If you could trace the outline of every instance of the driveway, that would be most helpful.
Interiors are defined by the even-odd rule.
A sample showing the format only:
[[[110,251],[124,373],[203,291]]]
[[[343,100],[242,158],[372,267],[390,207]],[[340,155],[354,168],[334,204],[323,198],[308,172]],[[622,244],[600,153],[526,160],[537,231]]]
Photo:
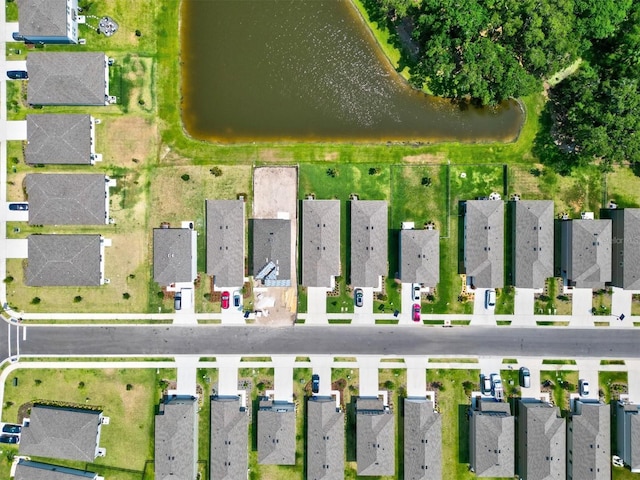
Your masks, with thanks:
[[[421,325],[421,322],[414,322],[412,318],[412,309],[414,303],[421,303],[418,301],[414,301],[413,298],[412,283],[404,283],[404,281],[401,285],[401,312],[399,316],[399,324],[410,324]]]
[[[10,43],[15,41],[12,36],[14,32],[18,32],[19,30],[19,23],[17,22],[6,22],[5,24],[5,28],[4,41]],[[24,45],[19,48],[24,48]]]
[[[9,205],[13,203],[28,203],[26,202],[10,202],[6,204],[6,209],[4,214],[6,221],[12,221],[27,222],[29,218],[29,210],[10,210]]]
[[[640,359],[635,359],[631,360],[625,360],[625,363],[628,368],[628,390],[629,398],[632,402],[636,403],[640,403]]]
[[[6,73],[7,71],[16,70],[26,71],[26,60],[18,60],[14,61],[8,60],[10,61],[6,61],[5,66],[6,66],[4,75],[6,79]]]
[[[588,381],[589,385],[589,394],[584,398],[599,399],[599,384],[598,375],[600,360],[598,359],[576,359],[576,363],[579,371],[579,379],[584,379]]]
[[[327,297],[327,289],[324,287],[307,287],[307,313],[305,323],[314,324],[327,324],[328,320],[326,315]]]
[[[585,322],[587,317],[591,317],[588,322],[589,326],[593,326],[593,317],[591,309],[592,309],[593,297],[593,290],[590,288],[573,288],[572,293],[572,316],[582,318],[581,322]]]
[[[359,372],[359,391],[357,395],[367,397],[378,397],[379,385],[378,375],[379,361],[379,357],[371,357],[368,356],[364,357],[357,357]]]
[[[4,124],[6,125],[5,134],[5,140],[14,140],[23,141],[27,139],[27,121],[8,121]]]
[[[535,290],[527,288],[515,288],[514,313],[516,316],[521,315],[534,315],[534,298]]]
[[[217,356],[216,358],[218,365],[218,381],[217,394],[220,395],[229,395],[227,396],[237,395],[238,389],[238,368],[240,365],[241,356]]]
[[[415,397],[424,398],[426,390],[426,371],[428,360],[426,357],[407,357],[405,358],[407,381],[407,397]]]
[[[242,294],[239,293],[241,287],[237,287],[235,288],[222,288],[221,291],[225,291],[229,292],[230,297],[229,302],[229,308],[225,309],[221,309],[221,323],[227,325],[244,325],[245,323],[243,306],[242,305]],[[234,295],[237,291],[240,296],[241,305],[238,307],[234,307]]]
[[[633,328],[633,323],[631,319],[631,315],[632,295],[636,292],[616,287],[612,287],[612,305],[611,312],[612,316],[610,320],[610,327],[625,328]],[[624,315],[623,320],[620,320],[621,315]]]
[[[361,307],[354,306],[354,314],[351,324],[370,325],[375,324],[375,319],[373,315],[373,307],[374,291],[373,287],[360,287],[363,292],[363,306]]]
[[[309,356],[313,371],[313,374],[319,375],[320,381],[318,396],[330,396],[331,392],[331,378],[332,372],[333,356],[327,355],[321,356]]]
[[[200,357],[198,356],[176,356],[175,358],[177,374],[177,383],[175,393],[179,395],[197,396],[196,387],[196,378],[198,365]]]
[[[487,288],[476,288],[474,296],[474,307],[473,316],[471,321],[471,325],[488,325],[495,326],[495,307],[486,308],[485,299]]]
[[[28,258],[28,239],[5,239],[6,251],[6,258]]]
[[[272,359],[274,367],[274,400],[281,401],[293,402],[293,369],[295,360],[295,356],[272,356]]]

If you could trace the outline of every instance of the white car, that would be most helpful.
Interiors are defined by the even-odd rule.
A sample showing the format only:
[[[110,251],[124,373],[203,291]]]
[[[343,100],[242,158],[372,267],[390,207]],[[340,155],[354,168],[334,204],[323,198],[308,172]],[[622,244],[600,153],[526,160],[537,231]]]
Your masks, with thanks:
[[[497,373],[493,373],[490,375],[491,385],[491,391],[495,396],[495,391],[499,389],[501,390],[502,388],[502,384],[500,375]]]
[[[421,299],[421,288],[420,284],[412,284],[412,289],[413,301],[420,301]]]
[[[589,395],[589,384],[587,380],[581,379],[579,381],[579,394],[581,397],[585,397]]]

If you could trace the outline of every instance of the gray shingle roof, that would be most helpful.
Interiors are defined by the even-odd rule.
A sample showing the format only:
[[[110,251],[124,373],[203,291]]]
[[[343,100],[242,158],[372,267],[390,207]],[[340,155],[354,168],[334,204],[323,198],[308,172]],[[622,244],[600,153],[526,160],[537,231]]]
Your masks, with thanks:
[[[214,284],[220,287],[234,287],[243,285],[244,281],[245,239],[245,206],[243,200],[206,200],[207,230],[207,275],[214,275]]]
[[[612,219],[612,285],[629,290],[640,290],[640,208],[626,208],[624,209],[601,209],[601,217]]]
[[[345,445],[345,426],[344,413],[337,411],[335,401],[329,397],[311,397],[307,403],[307,446],[306,450],[307,464],[307,480],[340,480],[344,479]]]
[[[99,442],[102,412],[96,411],[35,405],[31,409],[30,424],[22,429],[19,451],[20,455],[27,455],[59,459],[93,462],[96,457]]]
[[[91,164],[91,157],[92,151],[91,138],[92,120],[89,114],[42,114],[40,115],[27,115],[27,143],[25,151],[25,162],[31,164]]]
[[[466,275],[473,278],[473,285],[479,288],[502,288],[504,284],[504,202],[495,200],[470,200],[466,202],[464,259]]]
[[[519,404],[518,435],[518,471],[523,480],[541,480],[562,479],[566,478],[566,429],[565,420],[560,415],[559,408],[539,401],[521,400]]]
[[[514,254],[514,286],[522,288],[543,288],[546,279],[553,276],[554,230],[554,201],[540,200],[521,200],[513,202],[515,215],[513,236]]]
[[[197,401],[196,397],[187,397],[173,396],[164,398],[163,402],[160,406],[161,411],[155,418],[155,448],[154,467],[156,480],[191,480],[197,477],[198,434]]]
[[[16,467],[14,480],[79,480],[86,479],[94,480],[98,477],[97,473],[54,465],[22,459],[20,459]]]
[[[340,276],[340,200],[303,200],[302,205],[302,285],[314,287],[331,287],[331,277]]]
[[[358,200],[350,202],[351,212],[351,223],[350,246],[351,250],[350,277],[351,284],[358,287],[377,287],[379,283],[379,277],[387,275],[388,271],[387,257],[388,253],[388,214],[386,201],[375,201]]]
[[[100,263],[101,257],[101,239],[99,235],[28,235],[28,262],[25,274],[25,283],[29,286],[100,286],[102,277]]]
[[[513,477],[515,470],[515,420],[511,413],[509,404],[505,402],[478,400],[479,404],[477,409],[470,411],[470,465],[478,477]]]
[[[107,178],[101,174],[27,174],[25,180],[26,191],[29,203],[29,225],[103,225],[108,223],[106,204],[108,193]]]
[[[617,440],[616,445],[617,449],[617,453],[624,461],[625,465],[630,466],[632,471],[636,472],[640,471],[640,418],[639,407],[637,404],[624,402],[619,401],[616,406],[616,423]]]
[[[104,53],[98,52],[47,52],[45,53],[29,53],[27,57],[27,70],[29,74],[27,93],[28,103],[32,105],[104,105],[108,91],[107,60]]]
[[[395,475],[395,422],[394,415],[389,411],[385,411],[381,400],[368,398],[358,398],[356,402],[356,451],[357,475]]]
[[[423,284],[427,287],[435,287],[439,281],[440,249],[439,230],[400,230],[400,277],[402,282],[419,283]]]
[[[295,410],[293,405],[288,403],[273,402],[268,400],[261,400],[258,413],[258,429],[257,433],[258,453],[258,464],[295,465],[296,439]]]
[[[278,269],[277,280],[291,280],[291,221],[282,219],[253,219],[253,251],[252,259],[253,269],[252,273],[255,277],[266,266],[272,261]]]
[[[63,37],[67,37],[67,0],[17,0],[19,15],[19,30],[21,35],[26,36]]]
[[[442,476],[442,421],[439,413],[435,412],[433,402],[425,400],[417,400],[404,398],[404,480],[440,480]]]
[[[246,478],[248,466],[248,428],[249,418],[248,413],[241,406],[239,397],[224,397],[216,396],[211,399],[210,466],[210,480],[232,480]]]
[[[605,283],[611,281],[611,251],[612,227],[611,220],[605,219],[598,220],[571,220],[562,222],[562,267],[563,273],[572,285],[581,288],[603,288]]]
[[[190,282],[194,280],[195,274],[192,270],[192,256],[196,253],[192,251],[192,239],[193,231],[185,228],[159,228],[153,230],[153,248],[154,262],[153,266],[154,280],[161,286],[166,286],[180,282]]]
[[[609,480],[611,476],[610,419],[611,413],[609,405],[596,401],[574,400],[574,411],[570,418],[568,432],[568,478],[584,480]]]

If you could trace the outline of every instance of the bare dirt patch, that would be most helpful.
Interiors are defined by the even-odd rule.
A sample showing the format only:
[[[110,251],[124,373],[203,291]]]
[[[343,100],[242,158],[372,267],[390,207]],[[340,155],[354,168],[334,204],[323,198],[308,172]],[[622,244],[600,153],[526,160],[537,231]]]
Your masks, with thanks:
[[[413,164],[440,164],[444,162],[445,158],[445,154],[441,152],[434,154],[426,154],[412,155],[403,157],[403,161]]]
[[[130,168],[137,167],[156,156],[158,133],[156,125],[144,118],[133,116],[119,116],[121,117],[103,119],[103,125],[98,125],[97,129],[98,153],[102,153],[105,164],[113,164]]]
[[[293,162],[293,154],[286,152],[281,151],[283,150],[264,148],[266,149],[260,149],[258,153],[258,160],[265,162],[278,162],[289,161]]]
[[[339,152],[329,152],[324,155],[324,160],[327,161],[336,161],[339,157]]]

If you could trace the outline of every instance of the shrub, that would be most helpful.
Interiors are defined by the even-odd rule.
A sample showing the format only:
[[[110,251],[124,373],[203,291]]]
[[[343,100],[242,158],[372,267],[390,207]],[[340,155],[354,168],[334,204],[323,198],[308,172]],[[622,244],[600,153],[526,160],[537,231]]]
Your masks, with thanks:
[[[8,276],[4,279],[4,283],[10,284],[9,283],[13,282],[14,278],[15,277],[9,276]]]
[[[85,384],[82,380],[80,383],[79,381],[78,387],[79,389],[83,389],[85,386]]]
[[[368,174],[372,176],[374,175],[378,175],[381,171],[382,170],[378,167],[372,167],[368,169]]]
[[[135,32],[135,36],[140,37],[142,36],[142,34],[140,30],[136,29]]]
[[[73,300],[74,303],[78,303],[82,301],[83,299],[83,297],[79,295],[77,296],[75,296]]]
[[[38,386],[43,382],[39,379],[35,379],[34,382],[36,386]]]
[[[217,177],[221,176],[223,172],[222,171],[219,167],[214,167],[210,169],[210,172],[213,176]]]
[[[40,303],[41,301],[42,300],[38,297],[34,297],[31,301],[31,304],[36,305]]]
[[[129,391],[133,389],[133,385],[131,384],[127,384],[126,386],[126,390]]]
[[[126,292],[122,294],[123,298],[123,299],[127,300],[130,299],[131,295],[127,292]]]
[[[190,180],[190,176],[189,175],[185,173],[186,174],[181,175],[181,179],[186,182]]]
[[[421,181],[421,185],[427,187],[428,187],[432,185],[432,179],[429,177],[422,177]]]
[[[330,178],[335,178],[337,175],[338,174],[337,169],[333,168],[328,168],[326,172],[327,176],[332,177]]]

